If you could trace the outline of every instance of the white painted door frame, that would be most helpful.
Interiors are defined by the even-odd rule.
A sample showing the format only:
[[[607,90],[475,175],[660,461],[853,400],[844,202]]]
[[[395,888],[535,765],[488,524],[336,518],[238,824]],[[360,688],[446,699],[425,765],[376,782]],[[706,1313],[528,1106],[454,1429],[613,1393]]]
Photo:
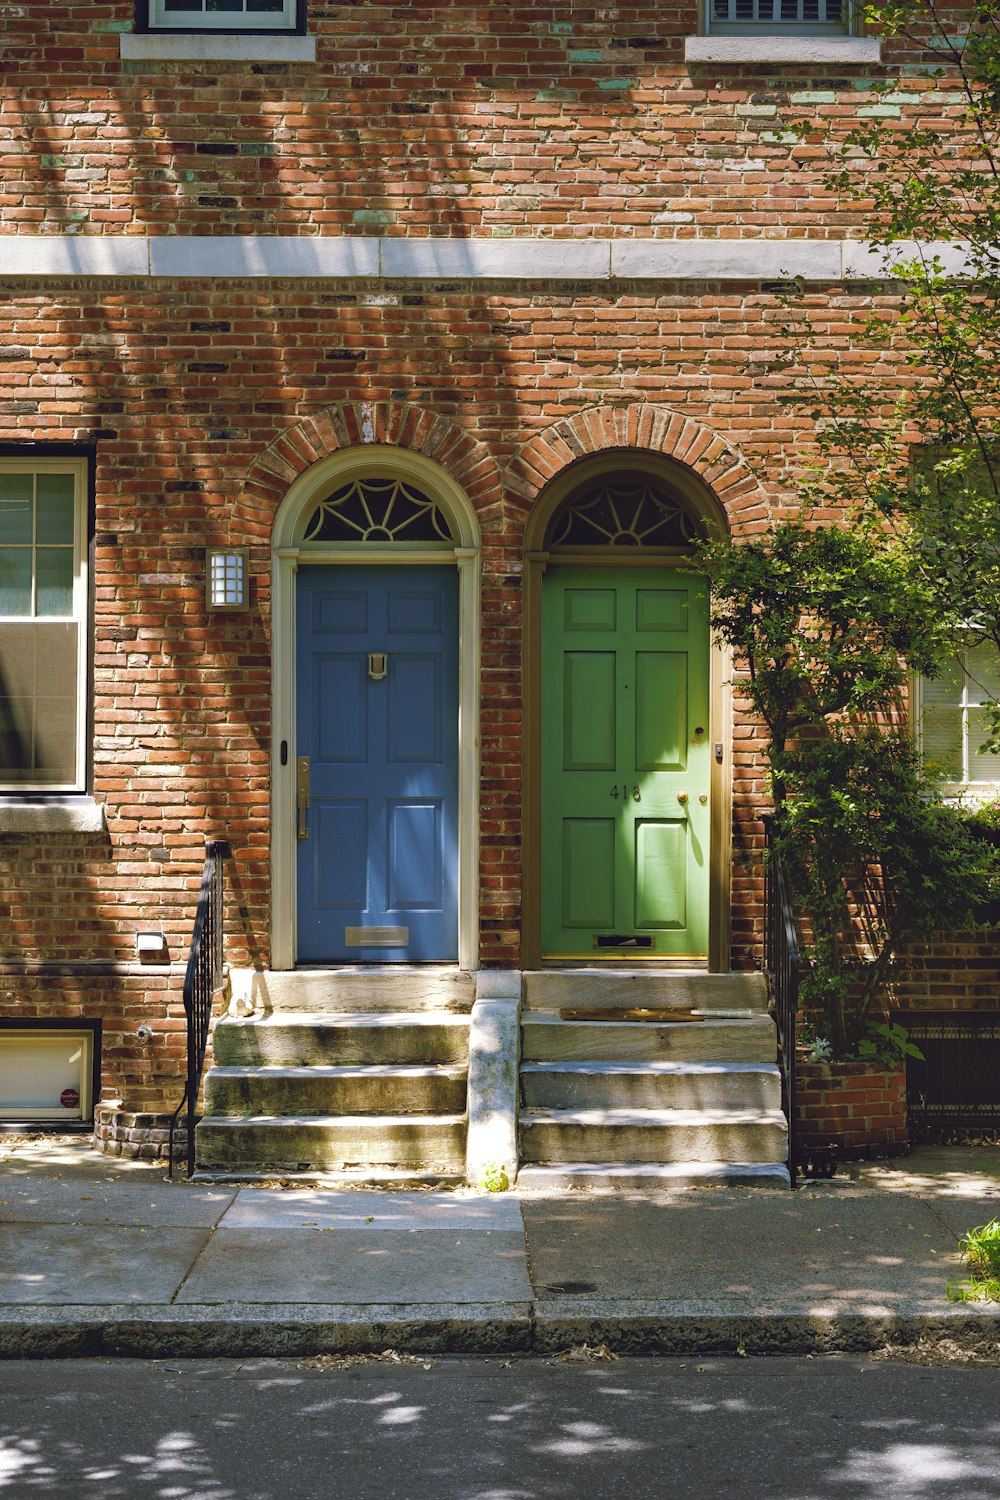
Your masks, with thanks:
[[[271,967],[280,971],[296,966],[296,877],[295,770],[296,748],[296,579],[298,568],[306,565],[419,567],[454,562],[459,578],[458,968],[466,971],[478,967],[479,893],[479,835],[480,553],[478,527],[470,503],[444,470],[419,455],[377,444],[342,452],[312,467],[292,486],[275,519],[272,558],[272,772],[271,795]],[[456,545],[370,544],[302,544],[298,538],[306,519],[323,494],[362,474],[384,475],[388,472],[408,479],[434,498],[450,521]]]

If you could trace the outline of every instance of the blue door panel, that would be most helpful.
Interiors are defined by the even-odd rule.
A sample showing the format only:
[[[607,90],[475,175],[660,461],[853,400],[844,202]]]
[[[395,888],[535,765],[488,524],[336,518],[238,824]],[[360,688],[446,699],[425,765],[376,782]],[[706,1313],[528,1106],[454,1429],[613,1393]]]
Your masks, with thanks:
[[[457,960],[458,575],[452,567],[421,568],[416,580],[412,571],[393,567],[348,568],[304,567],[298,573],[297,615],[298,691],[296,755],[310,758],[311,804],[307,817],[308,837],[298,842],[298,958],[300,962]],[[386,677],[377,681],[370,672],[369,654],[386,655]],[[381,941],[364,944],[365,930],[372,927]]]
[[[388,858],[390,906],[396,910],[432,910],[442,904],[444,898],[441,857],[442,809],[440,801],[409,800],[392,802],[389,808],[389,843]]]
[[[357,657],[318,655],[314,655],[314,702],[340,705],[340,712],[320,715],[316,730],[318,758],[325,764],[333,762],[367,764],[369,752],[368,741],[367,672],[366,660]]]
[[[441,706],[444,699],[441,657],[428,655],[418,656],[400,654],[394,657],[391,677],[387,684],[388,712],[388,760],[397,765],[438,763],[442,757],[442,736],[443,730]]]
[[[336,801],[314,800],[312,806],[312,826],[309,839],[315,905],[318,909],[330,911],[348,907],[362,909],[366,901],[368,854],[368,810],[366,801]],[[322,850],[338,849],[338,859],[323,859]]]

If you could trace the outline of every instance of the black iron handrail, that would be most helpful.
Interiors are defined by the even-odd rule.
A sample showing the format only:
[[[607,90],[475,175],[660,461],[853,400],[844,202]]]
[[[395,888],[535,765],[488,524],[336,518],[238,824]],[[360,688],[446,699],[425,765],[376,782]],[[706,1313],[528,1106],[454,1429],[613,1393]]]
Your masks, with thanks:
[[[796,1074],[796,1030],[801,960],[793,913],[779,845],[774,836],[774,814],[764,814],[766,853],[764,868],[764,968],[769,977],[778,1037],[784,1101],[788,1125],[788,1168],[793,1186],[796,1174],[795,1084]]]
[[[173,1136],[177,1119],[186,1104],[187,1152],[187,1175],[193,1176],[195,1164],[195,1129],[197,1102],[207,1048],[214,994],[223,978],[223,863],[232,853],[230,844],[222,839],[206,843],[206,855],[192,940],[183,988],[187,1041],[187,1070],[184,1094],[170,1121],[168,1144],[168,1173],[173,1173]]]

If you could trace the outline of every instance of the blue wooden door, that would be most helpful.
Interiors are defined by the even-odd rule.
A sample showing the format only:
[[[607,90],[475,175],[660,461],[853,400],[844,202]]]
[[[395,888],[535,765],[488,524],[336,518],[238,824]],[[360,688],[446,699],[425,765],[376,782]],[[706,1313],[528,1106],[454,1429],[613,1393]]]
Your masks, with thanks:
[[[298,959],[299,963],[457,960],[458,573],[450,567],[309,567],[299,569],[297,587],[297,758],[308,757],[309,806],[299,817],[297,888]]]

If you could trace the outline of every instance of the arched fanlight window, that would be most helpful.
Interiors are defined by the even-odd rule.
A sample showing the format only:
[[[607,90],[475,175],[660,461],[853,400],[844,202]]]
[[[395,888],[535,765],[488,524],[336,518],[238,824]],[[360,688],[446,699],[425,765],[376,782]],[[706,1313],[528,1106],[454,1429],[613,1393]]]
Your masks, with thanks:
[[[340,486],[319,502],[307,521],[302,536],[302,542],[370,543],[375,542],[453,542],[454,538],[446,515],[434,501],[413,485],[396,477],[365,477]]]
[[[602,475],[575,491],[553,520],[549,543],[551,547],[645,547],[668,548],[688,547],[703,533],[700,523],[656,477],[645,475]]]

